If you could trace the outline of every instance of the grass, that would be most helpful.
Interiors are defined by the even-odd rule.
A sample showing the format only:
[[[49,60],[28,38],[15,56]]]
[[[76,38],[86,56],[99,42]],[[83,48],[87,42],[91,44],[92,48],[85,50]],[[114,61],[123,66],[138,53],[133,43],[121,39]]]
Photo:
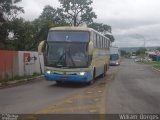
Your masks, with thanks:
[[[160,60],[159,62],[155,61],[148,61],[150,62],[145,61],[141,61],[140,63],[147,64],[147,65],[151,65],[152,67],[157,69],[160,70]]]
[[[14,81],[18,81],[16,80],[20,81],[26,79],[30,79],[40,75],[41,74],[35,73],[32,74],[34,75],[22,76],[18,76],[12,77],[14,78],[0,80],[0,83],[3,85],[7,85],[9,83],[7,82]]]
[[[160,70],[160,64],[157,64],[153,65],[153,67],[159,70]]]
[[[150,65],[159,64],[160,62],[154,61],[140,61],[140,63],[146,64]]]

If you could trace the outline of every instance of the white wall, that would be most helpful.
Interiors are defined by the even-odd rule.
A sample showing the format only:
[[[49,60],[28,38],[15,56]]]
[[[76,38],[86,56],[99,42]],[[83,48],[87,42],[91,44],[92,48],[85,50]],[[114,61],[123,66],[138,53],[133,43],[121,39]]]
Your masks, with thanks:
[[[38,55],[38,54],[37,52],[25,51],[19,51],[18,54],[18,61],[19,59],[18,63],[19,71],[19,76],[29,75],[33,75],[35,73],[39,73],[39,74],[41,73],[41,69],[42,69],[42,73],[44,73],[44,64],[43,55]],[[29,62],[25,62],[24,59],[24,53],[28,53],[30,54],[31,60]],[[38,59],[34,60],[34,58],[35,57]]]

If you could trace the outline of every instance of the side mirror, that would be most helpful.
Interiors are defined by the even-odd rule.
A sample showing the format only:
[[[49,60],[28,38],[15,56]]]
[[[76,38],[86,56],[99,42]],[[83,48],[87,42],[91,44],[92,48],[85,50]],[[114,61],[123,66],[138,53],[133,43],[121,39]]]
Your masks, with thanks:
[[[93,43],[94,42],[90,41],[88,47],[88,51],[89,55],[92,55],[93,53],[94,45],[93,47]]]
[[[46,41],[41,41],[38,46],[38,54],[41,55],[43,54],[43,52],[45,45]]]

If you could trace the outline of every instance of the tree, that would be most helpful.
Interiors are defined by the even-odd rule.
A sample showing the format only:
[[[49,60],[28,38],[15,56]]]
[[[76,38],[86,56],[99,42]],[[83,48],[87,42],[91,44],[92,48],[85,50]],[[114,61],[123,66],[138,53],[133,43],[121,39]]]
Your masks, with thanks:
[[[1,0],[0,3],[0,19],[3,24],[4,20],[6,22],[7,21],[11,21],[16,18],[19,13],[24,12],[23,8],[21,7],[16,6],[15,4],[21,1],[22,0]]]
[[[87,24],[92,23],[94,18],[98,18],[97,17],[95,13],[94,11],[93,13],[93,8],[91,7],[92,1],[93,0],[59,0],[60,4],[61,4],[61,8],[63,13],[63,18],[66,19],[67,22],[71,24],[70,25],[78,26],[85,22]]]
[[[129,57],[130,55],[130,53],[124,50],[119,51],[121,52],[121,56],[125,57]]]
[[[68,25],[63,18],[62,9],[58,8],[56,9],[49,5],[48,5],[44,7],[43,11],[40,16],[39,19],[41,21],[45,21],[43,20],[47,21],[52,22],[53,25],[54,23],[54,26],[63,26]]]
[[[21,18],[20,19],[16,18],[11,24],[10,28],[12,32],[13,36],[12,40],[8,41],[10,44],[9,43],[10,50],[21,50],[30,51],[37,50],[38,45],[40,41],[47,39],[48,29],[53,25],[51,21],[41,20],[37,19],[31,22],[29,21],[25,21],[25,20]]]
[[[145,52],[148,50],[145,48],[140,48],[136,51],[136,55],[143,57],[145,54]]]
[[[8,35],[10,31],[10,25],[13,20],[16,19],[16,18],[19,13],[23,13],[24,11],[22,7],[19,7],[14,4],[21,1],[22,0],[1,0],[0,3],[0,49],[6,49],[6,44],[7,44],[6,40],[8,39]]]
[[[96,22],[89,24],[89,28],[90,27],[94,29],[103,34],[105,34],[109,32],[110,34],[111,32],[111,26],[101,23],[94,23]]]
[[[61,19],[62,15],[61,9],[58,8],[56,9],[51,6],[47,5],[48,6],[45,6],[41,14],[38,19],[36,19],[31,23],[34,25],[34,29],[35,29],[34,33],[36,36],[36,38],[35,38],[38,42],[36,43],[38,43],[43,40],[46,40],[48,32],[48,31],[51,27],[66,26],[68,25],[65,21],[64,19]],[[37,46],[36,44],[35,48]]]
[[[111,42],[114,42],[115,40],[114,36],[111,34],[105,34],[105,36],[109,38]]]
[[[35,40],[36,35],[34,27],[35,26],[31,23],[33,22],[25,21],[25,20],[21,18],[22,19],[16,19],[12,22],[11,27],[11,29],[14,35],[13,36],[13,41],[12,39],[11,43],[13,46],[12,48],[15,50],[35,50],[35,44],[37,43],[36,38]]]
[[[113,41],[115,40],[113,34],[112,36],[112,31],[111,26],[107,25],[108,24],[98,23],[92,23],[88,26],[96,30],[104,35],[109,38],[111,42],[115,42]]]

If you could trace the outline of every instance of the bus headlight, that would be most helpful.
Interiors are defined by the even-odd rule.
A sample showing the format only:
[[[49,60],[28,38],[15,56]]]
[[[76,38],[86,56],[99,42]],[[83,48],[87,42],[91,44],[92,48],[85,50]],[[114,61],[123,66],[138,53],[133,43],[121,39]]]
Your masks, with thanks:
[[[79,75],[84,76],[86,73],[87,72],[79,72]]]
[[[51,74],[51,71],[47,70],[46,72],[47,74]]]

